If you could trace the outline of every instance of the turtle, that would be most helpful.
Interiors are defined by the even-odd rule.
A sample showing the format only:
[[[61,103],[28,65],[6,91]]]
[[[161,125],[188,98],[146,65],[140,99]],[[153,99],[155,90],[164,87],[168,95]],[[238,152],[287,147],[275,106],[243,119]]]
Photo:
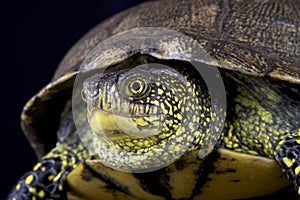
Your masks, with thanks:
[[[184,0],[163,0],[146,2],[121,12],[96,26],[75,44],[60,63],[50,83],[28,101],[22,112],[21,125],[39,159],[38,163],[18,181],[9,195],[9,199],[212,199],[218,198],[227,199],[247,198],[271,194],[291,184],[296,195],[300,194],[300,157],[300,100],[300,33],[300,1],[286,1]],[[224,91],[211,92],[208,80],[223,83]],[[198,72],[199,68],[218,72],[207,78],[205,73]],[[201,54],[199,59],[193,57],[195,51]],[[138,48],[130,49],[137,44]]]

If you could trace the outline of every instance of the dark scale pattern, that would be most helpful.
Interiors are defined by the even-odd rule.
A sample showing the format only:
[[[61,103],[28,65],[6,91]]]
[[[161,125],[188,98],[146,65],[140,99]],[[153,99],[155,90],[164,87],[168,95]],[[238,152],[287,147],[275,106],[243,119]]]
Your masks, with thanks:
[[[37,163],[34,167],[33,170],[25,174],[19,181],[11,193],[8,199],[17,200],[30,199],[34,200],[45,199],[66,199],[66,193],[64,192],[65,186],[65,179],[69,172],[73,170],[86,154],[86,152],[80,144],[77,149],[72,149],[62,144],[58,144],[56,148],[55,148],[43,158],[41,162]]]
[[[298,36],[297,29],[291,24],[298,24],[299,14],[296,7],[287,5],[293,3],[286,1],[275,1],[259,4],[254,1],[251,2],[245,1],[238,5],[233,2],[229,2],[230,11],[227,16],[225,21],[226,23],[223,30],[231,40],[237,38],[241,43],[246,42],[252,46],[252,48],[261,51],[265,51],[274,54],[274,50],[285,59],[299,55],[299,48],[292,47],[289,43],[297,44]],[[266,63],[262,63],[261,68],[267,67]],[[269,23],[273,23],[272,27]],[[267,38],[272,38],[271,40]]]
[[[297,109],[292,109],[291,105],[295,103],[299,104],[299,102],[289,99],[278,91],[276,88],[276,83],[273,87],[266,79],[248,76],[243,76],[236,73],[229,74],[227,74],[228,78],[236,83],[236,88],[229,91],[230,104],[229,108],[230,110],[228,117],[224,139],[225,146],[236,151],[265,156],[271,158],[275,157],[277,150],[277,146],[280,141],[283,141],[286,135],[294,135],[299,125],[295,119],[299,112]]]
[[[271,80],[251,77],[242,76],[236,73],[232,73],[226,77],[237,83],[234,90],[229,91],[231,100],[230,109],[224,135],[223,146],[236,151],[241,152],[268,157],[277,160],[279,164],[286,173],[289,179],[293,181],[296,190],[300,193],[300,131],[300,125],[298,120],[300,112],[299,107],[300,103],[299,101],[284,94],[280,85]]]
[[[170,189],[171,187],[169,184],[169,176],[166,169],[163,169],[152,172],[146,173],[140,174],[142,173],[137,173],[133,174],[135,178],[137,178],[139,181],[141,189],[142,188],[146,191],[152,194],[158,195],[166,198],[167,199],[171,199]],[[153,177],[158,177],[157,179],[153,179]]]
[[[289,179],[292,180],[295,188],[298,192],[299,194],[300,178],[300,136],[296,136],[294,137],[287,137],[280,145],[280,149],[276,155],[276,159],[280,165],[287,173]],[[300,129],[299,128],[299,132],[298,135],[300,133]]]

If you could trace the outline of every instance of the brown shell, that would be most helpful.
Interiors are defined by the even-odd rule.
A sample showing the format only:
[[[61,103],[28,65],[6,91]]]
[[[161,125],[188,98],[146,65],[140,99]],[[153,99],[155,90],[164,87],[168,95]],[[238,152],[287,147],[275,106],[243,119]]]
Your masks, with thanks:
[[[82,62],[91,50],[100,42],[113,35],[129,29],[140,27],[164,27],[181,32],[197,40],[215,61],[213,64],[217,66],[259,76],[267,76],[297,84],[300,82],[300,0],[279,1],[275,0],[266,1],[214,0],[164,0],[147,2],[122,12],[99,24],[78,41],[62,60],[53,78],[52,82],[45,87],[26,104],[22,116],[22,126],[33,147],[40,156],[55,143],[55,133],[59,122],[59,118],[65,103],[70,97],[75,76]],[[52,126],[49,129],[49,122]]]

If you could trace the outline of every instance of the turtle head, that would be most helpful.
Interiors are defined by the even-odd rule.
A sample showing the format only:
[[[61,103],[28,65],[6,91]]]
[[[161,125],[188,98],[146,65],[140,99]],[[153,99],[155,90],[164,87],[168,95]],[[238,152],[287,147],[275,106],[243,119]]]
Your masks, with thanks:
[[[122,70],[117,72],[105,74],[97,74],[87,80],[84,84],[84,94],[88,108],[88,117],[90,125],[93,131],[97,133],[102,133],[111,138],[132,136],[138,138],[146,138],[157,135],[161,138],[168,136],[177,130],[182,118],[181,108],[186,94],[186,84],[180,78],[175,70],[168,69],[160,70],[154,68],[147,70],[143,69],[131,70]]]
[[[172,68],[157,64],[150,67],[148,64],[131,70],[127,69],[101,74],[97,74],[89,78],[84,82],[83,93],[84,98],[87,104],[87,117],[92,131],[97,139],[100,159],[112,166],[117,167],[121,164],[131,170],[150,168],[157,168],[169,163],[187,152],[200,147],[201,139],[205,134],[210,120],[210,104],[208,94],[204,87],[199,85],[199,77],[196,81],[185,74],[179,72]],[[120,159],[118,164],[116,161],[116,156]]]

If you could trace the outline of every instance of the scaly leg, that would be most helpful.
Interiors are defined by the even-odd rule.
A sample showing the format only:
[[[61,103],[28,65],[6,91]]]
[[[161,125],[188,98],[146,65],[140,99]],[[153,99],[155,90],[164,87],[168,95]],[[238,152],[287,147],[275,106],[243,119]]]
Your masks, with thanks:
[[[279,151],[275,157],[278,162],[283,169],[286,172],[289,179],[292,180],[296,191],[298,191],[299,196],[300,194],[300,136],[295,136],[297,137],[288,136],[287,139],[279,143],[280,147]]]
[[[81,145],[74,147],[67,146],[63,144],[58,143],[56,147],[42,159],[42,161],[38,163],[34,166],[32,170],[25,174],[18,182],[9,195],[8,199],[17,200],[30,199],[34,200],[43,199],[65,199],[64,186],[65,179],[69,172],[71,172],[77,164],[81,162],[86,157],[87,153],[82,144]]]

